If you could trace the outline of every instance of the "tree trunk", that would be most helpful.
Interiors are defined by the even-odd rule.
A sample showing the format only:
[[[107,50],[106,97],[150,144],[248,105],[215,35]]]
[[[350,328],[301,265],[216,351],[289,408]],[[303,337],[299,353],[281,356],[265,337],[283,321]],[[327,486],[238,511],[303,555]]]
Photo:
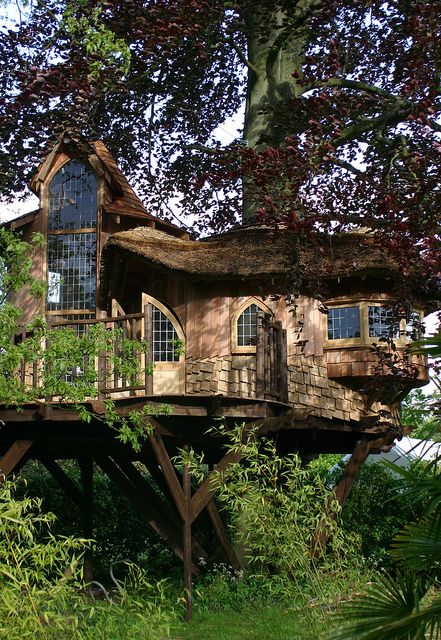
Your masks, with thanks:
[[[247,37],[247,58],[249,63],[244,131],[244,137],[248,147],[260,151],[269,146],[278,147],[289,133],[278,115],[301,90],[292,75],[296,70],[300,75],[304,52],[304,48],[307,41],[307,22],[317,4],[317,0],[298,0],[295,11],[290,10],[290,16],[282,9],[269,8],[257,2],[247,10],[245,18]],[[244,186],[244,219],[255,216],[256,205],[253,195],[254,191],[252,181],[247,177]]]

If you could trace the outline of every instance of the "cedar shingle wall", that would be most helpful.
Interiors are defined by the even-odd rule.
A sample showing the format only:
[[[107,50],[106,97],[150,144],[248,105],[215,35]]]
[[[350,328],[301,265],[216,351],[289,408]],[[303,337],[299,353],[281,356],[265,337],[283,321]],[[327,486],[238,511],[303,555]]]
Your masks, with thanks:
[[[328,378],[326,360],[324,356],[307,356],[298,355],[289,357],[288,376],[289,403],[296,408],[308,408],[312,415],[319,417],[359,421],[366,413],[364,395]],[[188,359],[186,365],[186,394],[220,394],[256,398],[256,361],[254,355],[234,355],[221,358]],[[381,408],[388,409],[384,405],[374,404],[369,413],[377,413]]]

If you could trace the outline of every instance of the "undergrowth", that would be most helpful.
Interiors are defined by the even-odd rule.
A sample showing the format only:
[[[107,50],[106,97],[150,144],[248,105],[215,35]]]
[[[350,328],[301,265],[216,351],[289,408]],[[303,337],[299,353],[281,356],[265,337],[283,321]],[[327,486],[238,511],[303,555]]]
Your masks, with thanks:
[[[128,565],[125,580],[119,582],[113,594],[106,593],[103,600],[96,601],[90,596],[82,578],[82,557],[89,541],[70,537],[54,537],[50,530],[54,515],[41,512],[41,501],[34,498],[16,499],[14,495],[15,485],[9,481],[0,485],[0,636],[13,640],[32,638],[36,640],[97,640],[139,640],[156,640],[165,636],[175,615],[167,596],[164,583],[151,584],[144,572],[132,565]]]

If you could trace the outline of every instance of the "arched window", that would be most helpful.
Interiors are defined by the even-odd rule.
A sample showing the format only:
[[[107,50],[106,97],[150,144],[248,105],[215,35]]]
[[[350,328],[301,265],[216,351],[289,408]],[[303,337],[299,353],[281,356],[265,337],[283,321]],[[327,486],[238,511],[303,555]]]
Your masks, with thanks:
[[[250,298],[237,306],[231,317],[231,346],[233,353],[254,354],[256,350],[258,331],[258,314],[263,313],[266,317],[272,317],[272,313],[270,309],[254,298]]]
[[[152,341],[153,343],[152,354],[154,362],[178,362],[180,353],[179,349],[180,340],[174,326],[168,317],[159,309],[154,305],[152,305]]]
[[[65,314],[93,313],[96,305],[96,244],[97,208],[97,179],[88,167],[75,160],[71,160],[58,171],[50,183],[48,199],[48,231],[47,276],[48,287],[47,306],[48,311],[61,311]]]
[[[237,321],[237,346],[247,346],[256,345],[257,337],[257,313],[262,310],[254,303],[247,307],[240,315]]]

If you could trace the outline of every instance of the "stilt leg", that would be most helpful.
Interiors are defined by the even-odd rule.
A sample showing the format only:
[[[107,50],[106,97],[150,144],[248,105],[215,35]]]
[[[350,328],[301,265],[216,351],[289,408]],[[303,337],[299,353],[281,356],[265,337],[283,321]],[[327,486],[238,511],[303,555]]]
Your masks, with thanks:
[[[185,464],[183,470],[183,488],[184,498],[185,516],[183,524],[183,538],[184,560],[184,579],[185,601],[185,621],[191,620],[192,614],[192,572],[191,549],[191,479],[188,464]]]
[[[89,539],[93,539],[93,458],[88,457],[79,460],[83,490],[84,501],[82,510],[83,512],[83,518],[84,536]],[[93,582],[93,551],[90,546],[86,551],[84,558],[84,579],[87,584]]]

